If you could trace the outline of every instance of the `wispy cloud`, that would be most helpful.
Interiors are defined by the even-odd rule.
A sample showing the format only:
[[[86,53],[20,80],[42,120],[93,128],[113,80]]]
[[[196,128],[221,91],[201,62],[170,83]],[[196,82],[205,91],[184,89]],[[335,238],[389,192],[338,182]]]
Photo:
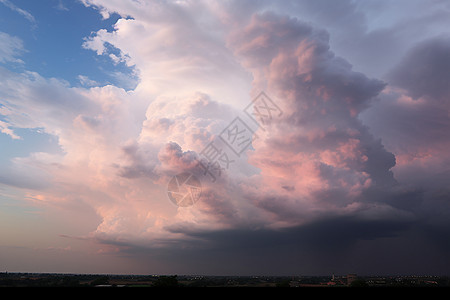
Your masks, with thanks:
[[[0,31],[0,63],[5,62],[9,62],[22,63],[24,62],[16,57],[24,52],[24,49],[22,40],[16,37],[10,35],[6,33]]]
[[[69,11],[69,8],[64,4],[62,0],[59,0],[57,5],[54,7],[58,10],[65,11]]]
[[[33,15],[27,11],[20,8],[8,0],[0,0],[0,4],[1,3],[12,10],[20,14],[28,20],[35,25],[36,23],[36,21]]]
[[[13,130],[11,128],[10,129],[8,124],[0,120],[0,132],[1,132],[8,135],[13,139],[21,139],[21,137],[15,134]]]
[[[83,75],[78,75],[78,77],[77,77],[81,85],[88,87],[97,86],[100,84],[97,81],[89,79],[87,76]]]

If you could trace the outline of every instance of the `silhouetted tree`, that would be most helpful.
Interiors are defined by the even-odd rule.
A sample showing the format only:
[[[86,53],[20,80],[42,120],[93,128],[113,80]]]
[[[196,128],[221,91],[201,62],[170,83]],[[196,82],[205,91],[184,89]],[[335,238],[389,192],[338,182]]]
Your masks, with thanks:
[[[368,285],[365,280],[360,279],[357,279],[352,282],[351,281],[350,287],[367,287]]]
[[[174,276],[159,276],[157,280],[153,283],[153,287],[177,287],[179,286],[177,278],[177,275],[172,275]]]
[[[283,280],[281,281],[280,281],[276,283],[276,287],[290,287],[290,281],[288,280]]]
[[[109,284],[109,277],[107,276],[103,276],[99,277],[93,280],[91,283],[92,286],[101,285],[105,285]]]
[[[60,283],[61,286],[70,287],[75,287],[80,285],[79,280],[78,280],[75,278],[68,276],[64,276],[66,277],[63,277]]]

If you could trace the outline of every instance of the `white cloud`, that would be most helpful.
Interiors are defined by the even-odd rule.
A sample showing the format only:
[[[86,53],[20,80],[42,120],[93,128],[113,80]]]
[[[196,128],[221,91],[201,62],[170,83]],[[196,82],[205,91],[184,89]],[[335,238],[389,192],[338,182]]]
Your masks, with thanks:
[[[5,62],[9,62],[22,63],[24,62],[16,57],[25,51],[22,40],[16,37],[11,36],[8,34],[0,31],[0,63]]]
[[[69,11],[69,8],[66,6],[65,5],[62,0],[59,0],[57,5],[54,7],[58,10],[63,11]]]
[[[0,132],[1,132],[8,135],[13,139],[21,139],[21,137],[15,134],[13,130],[8,127],[10,126],[6,123],[0,120]]]
[[[87,76],[83,75],[78,75],[78,79],[80,82],[80,84],[87,87],[97,86],[100,84],[97,81],[89,79]]]
[[[8,0],[0,0],[0,4],[1,3],[12,10],[20,14],[24,17],[29,21],[34,24],[36,23],[36,21],[33,15],[27,11],[20,8]]]

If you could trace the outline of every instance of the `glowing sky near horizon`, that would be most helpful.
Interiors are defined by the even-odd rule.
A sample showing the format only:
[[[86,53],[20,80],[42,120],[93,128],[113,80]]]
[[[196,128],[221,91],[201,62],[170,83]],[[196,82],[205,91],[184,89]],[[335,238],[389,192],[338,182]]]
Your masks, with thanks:
[[[268,1],[222,1],[0,0],[0,271],[94,273],[276,275],[350,273],[366,274],[397,273],[448,274],[449,270],[450,232],[450,120],[450,4],[446,1]],[[201,193],[193,205],[175,205],[170,182],[188,179],[191,185],[201,184]],[[253,110],[262,91],[274,109],[259,107],[260,116],[272,113],[270,122],[262,123]],[[210,156],[215,149],[222,169],[204,168],[198,163]],[[227,141],[239,126],[251,134]]]

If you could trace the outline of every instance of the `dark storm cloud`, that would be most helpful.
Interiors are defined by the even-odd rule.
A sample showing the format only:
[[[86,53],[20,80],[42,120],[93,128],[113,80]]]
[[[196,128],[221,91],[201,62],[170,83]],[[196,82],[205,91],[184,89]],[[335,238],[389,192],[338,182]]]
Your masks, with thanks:
[[[158,247],[140,246],[114,241],[103,241],[112,245],[121,247],[121,255],[139,257],[144,266],[147,261],[149,267],[143,269],[147,272],[157,272],[158,268],[154,262],[164,264],[166,272],[181,273],[196,270],[196,274],[242,274],[246,275],[263,274],[302,274],[323,275],[338,271],[364,273],[363,268],[359,268],[356,262],[370,258],[364,264],[374,270],[389,270],[390,254],[409,250],[398,243],[404,234],[410,235],[416,222],[393,220],[364,220],[356,216],[348,216],[323,219],[305,225],[282,229],[234,229],[228,230],[196,231],[189,227],[178,227],[168,228],[169,232],[186,235],[184,239],[176,240],[159,240]],[[408,265],[408,261],[400,258],[393,264],[404,269]],[[384,246],[375,253],[366,245]],[[442,264],[449,264],[447,260],[441,260]],[[424,239],[423,235],[414,238]],[[391,249],[390,243],[396,247]]]
[[[429,156],[430,159],[441,160],[444,164],[448,164],[447,153],[450,137],[450,120],[449,116],[450,76],[450,38],[446,36],[439,36],[422,42],[412,48],[400,62],[389,73],[389,86],[393,88],[400,87],[401,91],[391,89],[391,91],[383,94],[380,101],[374,104],[372,108],[364,113],[363,117],[364,121],[375,135],[381,137],[388,148],[399,154],[409,155],[410,159],[415,158]],[[409,96],[413,100],[407,100]]]
[[[410,96],[416,99],[425,96],[440,102],[448,102],[450,91],[450,39],[447,35],[427,40],[414,47],[390,74],[389,78],[391,84],[402,88],[406,90]]]
[[[447,36],[441,35],[421,42],[410,49],[402,60],[391,69],[388,78],[389,88],[370,109],[363,114],[362,118],[376,136],[381,137],[384,144],[396,154],[397,166],[393,169],[399,184],[392,192],[384,192],[383,201],[403,211],[407,211],[414,215],[416,223],[411,229],[411,234],[417,237],[416,251],[422,250],[431,253],[440,253],[437,258],[450,251],[449,235],[450,221],[450,191],[448,187],[450,180],[450,136],[449,103],[450,89],[448,84],[450,80],[450,40]],[[440,258],[442,263],[433,262],[435,270],[448,268],[448,259]],[[368,190],[365,198],[372,199]]]
[[[234,250],[246,248],[271,247],[276,248],[284,245],[301,246],[319,251],[327,252],[345,248],[354,244],[359,240],[370,240],[382,237],[391,237],[408,228],[412,224],[408,221],[400,220],[366,220],[362,219],[357,216],[325,218],[304,225],[282,229],[238,229],[214,231],[201,231],[197,232],[190,230],[183,232],[183,228],[168,228],[170,232],[179,233],[183,233],[188,236],[198,238],[212,242],[212,245],[221,249],[234,249]]]
[[[163,273],[192,274],[192,269],[197,274],[219,275],[223,274],[244,275],[291,275],[295,274],[314,275],[357,273],[363,275],[386,274],[404,274],[421,272],[445,275],[450,263],[447,253],[450,249],[448,239],[448,227],[436,226],[419,220],[395,218],[362,219],[359,215],[324,218],[304,225],[281,229],[254,229],[246,228],[218,230],[196,230],[189,226],[173,226],[166,229],[170,232],[184,237],[177,239],[162,239],[152,241],[152,245],[138,245],[124,241],[108,240],[98,240],[100,242],[120,248],[119,256],[138,258],[141,264],[141,272],[150,273]]]

